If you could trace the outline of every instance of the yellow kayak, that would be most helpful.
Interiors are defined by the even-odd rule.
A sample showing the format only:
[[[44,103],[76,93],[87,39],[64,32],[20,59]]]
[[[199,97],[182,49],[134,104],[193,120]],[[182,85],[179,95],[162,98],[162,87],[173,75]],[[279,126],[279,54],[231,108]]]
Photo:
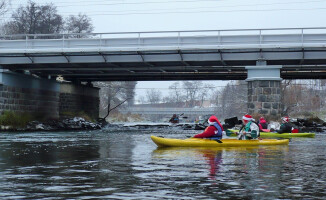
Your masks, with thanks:
[[[315,137],[315,133],[282,133],[266,132],[260,132],[260,137],[265,137],[263,138],[270,137],[280,137],[284,138],[301,137]],[[240,130],[235,130],[229,129],[225,132],[227,132],[227,136],[238,136],[234,133],[237,132]]]
[[[270,145],[287,145],[290,141],[287,139],[280,140],[274,139],[252,140],[225,139],[222,139],[217,141],[215,140],[196,138],[178,139],[170,138],[166,138],[154,136],[151,136],[151,138],[155,144],[159,147],[234,147],[249,146]]]

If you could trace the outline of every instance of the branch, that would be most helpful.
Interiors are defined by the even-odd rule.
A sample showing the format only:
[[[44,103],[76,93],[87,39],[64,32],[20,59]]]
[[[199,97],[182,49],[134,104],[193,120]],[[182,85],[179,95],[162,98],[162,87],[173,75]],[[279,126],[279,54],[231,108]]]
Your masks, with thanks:
[[[116,108],[121,105],[129,99],[131,98],[128,98],[126,99],[119,104],[114,107],[113,108],[108,110],[108,114],[104,117],[104,119],[109,116],[110,111],[114,110]]]

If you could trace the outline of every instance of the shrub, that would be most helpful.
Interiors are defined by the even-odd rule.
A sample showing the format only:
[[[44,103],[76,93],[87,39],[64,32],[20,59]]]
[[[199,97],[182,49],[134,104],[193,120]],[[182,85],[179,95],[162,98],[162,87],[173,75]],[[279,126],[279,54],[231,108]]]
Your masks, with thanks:
[[[8,111],[4,111],[0,117],[0,125],[7,126],[11,126],[15,128],[21,128],[26,126],[28,122],[33,121],[34,119],[32,115],[32,114],[24,112],[18,112]]]

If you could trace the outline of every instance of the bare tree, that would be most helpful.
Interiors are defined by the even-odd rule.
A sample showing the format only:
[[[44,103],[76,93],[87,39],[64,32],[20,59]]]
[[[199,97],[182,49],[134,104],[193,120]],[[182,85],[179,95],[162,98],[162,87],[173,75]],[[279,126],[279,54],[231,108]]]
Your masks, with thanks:
[[[189,106],[190,107],[196,106],[195,105],[195,101],[198,100],[198,95],[200,90],[202,89],[203,83],[202,81],[183,81],[183,87],[185,91],[186,95],[186,101],[188,102]]]
[[[57,14],[57,8],[52,4],[43,5],[39,5],[32,1],[29,1],[26,7],[20,6],[12,15],[13,20],[6,23],[4,27],[6,34],[39,34],[58,33],[62,31],[63,25],[63,21],[61,16]]]
[[[0,0],[0,16],[1,16],[7,12],[9,8],[11,1],[12,0]]]
[[[237,81],[235,82],[231,82],[227,84],[221,92],[220,102],[221,112],[222,116],[225,118],[236,116],[240,116],[247,112],[247,84],[243,81]]]
[[[308,114],[312,112],[320,111],[323,105],[323,100],[325,95],[324,90],[320,88],[322,83],[321,81],[317,80],[295,80],[287,81],[289,80],[284,80],[281,87],[283,95],[282,96],[282,103],[284,107],[282,115],[299,114]]]
[[[197,98],[201,101],[201,105],[200,106],[202,107],[205,100],[207,100],[207,98],[211,95],[212,95],[213,92],[212,91],[210,88],[213,88],[213,85],[209,84],[204,84],[202,89],[200,91],[199,89],[198,96],[200,98]]]
[[[100,112],[102,116],[109,112],[112,107],[114,107],[119,104],[125,100],[126,100],[123,89],[124,87],[124,82],[94,82],[94,86],[99,87],[100,89],[99,96],[100,94]]]
[[[150,104],[155,104],[160,102],[161,100],[162,92],[156,89],[151,89],[146,91],[146,95],[147,99]]]
[[[139,96],[138,101],[140,104],[145,104],[146,102],[146,100],[144,96]]]
[[[69,33],[79,33],[77,34],[91,33],[94,29],[93,25],[92,24],[91,18],[84,14],[79,13],[77,16],[70,15],[65,21],[65,30]],[[76,35],[76,37],[84,37],[81,35]]]
[[[181,85],[180,86],[180,82],[174,82],[173,84],[169,86],[169,101],[175,103],[180,102],[184,100],[184,97]]]

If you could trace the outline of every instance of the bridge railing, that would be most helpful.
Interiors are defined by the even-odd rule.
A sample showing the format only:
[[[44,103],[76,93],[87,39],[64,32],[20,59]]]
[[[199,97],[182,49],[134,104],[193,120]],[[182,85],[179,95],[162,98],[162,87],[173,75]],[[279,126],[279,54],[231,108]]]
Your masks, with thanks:
[[[306,44],[326,44],[326,28],[313,27],[311,28],[289,28],[267,29],[244,29],[222,30],[203,30],[181,31],[164,31],[142,32],[125,32],[103,33],[73,34],[31,34],[9,35],[0,35],[0,50],[7,49],[57,49],[98,48],[129,48],[152,47],[158,46],[163,47],[178,47],[176,48],[191,46],[195,45],[200,46],[213,46],[228,47],[236,45],[238,47],[242,45],[255,45],[254,47],[260,46],[295,44],[298,46]]]

